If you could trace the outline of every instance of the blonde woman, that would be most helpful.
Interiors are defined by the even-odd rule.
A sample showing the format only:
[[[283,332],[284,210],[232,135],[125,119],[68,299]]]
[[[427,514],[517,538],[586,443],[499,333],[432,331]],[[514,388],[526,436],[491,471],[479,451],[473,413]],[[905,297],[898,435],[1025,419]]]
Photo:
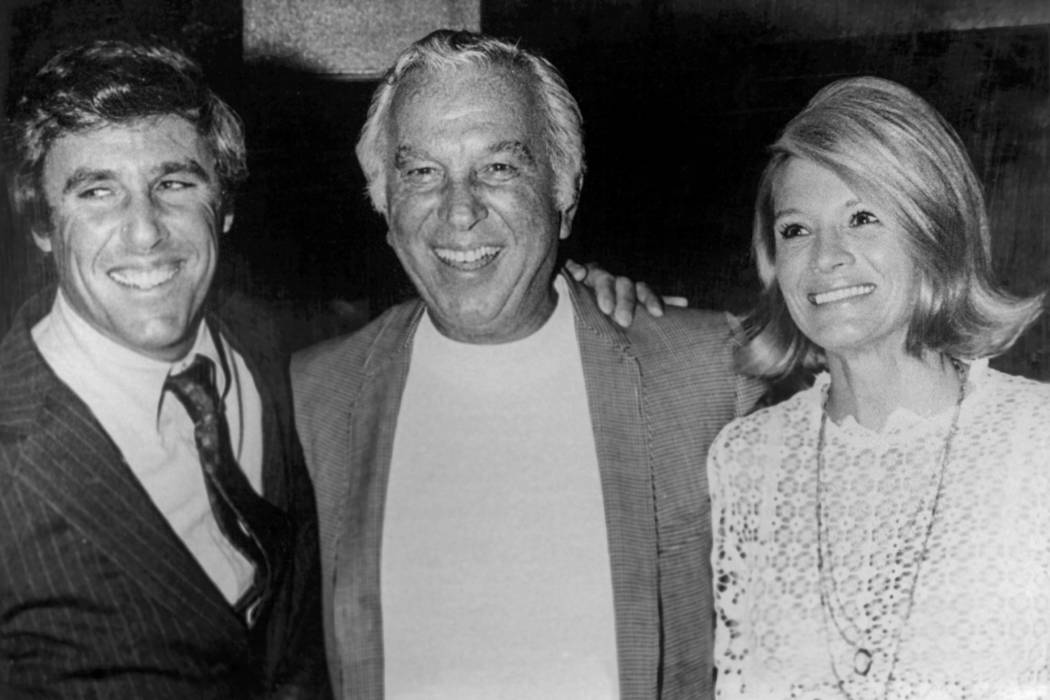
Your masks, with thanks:
[[[730,423],[715,441],[708,461],[713,503],[717,692],[719,698],[1045,698],[1050,692],[1050,392],[1043,384],[990,370],[984,358],[1004,352],[1041,311],[1042,298],[1015,299],[997,286],[990,269],[988,223],[979,183],[956,133],[932,107],[901,85],[871,77],[842,80],[826,87],[788,124],[774,146],[757,195],[753,245],[764,289],[739,360],[749,373],[776,379],[803,367],[819,372],[813,386],[782,403]]]

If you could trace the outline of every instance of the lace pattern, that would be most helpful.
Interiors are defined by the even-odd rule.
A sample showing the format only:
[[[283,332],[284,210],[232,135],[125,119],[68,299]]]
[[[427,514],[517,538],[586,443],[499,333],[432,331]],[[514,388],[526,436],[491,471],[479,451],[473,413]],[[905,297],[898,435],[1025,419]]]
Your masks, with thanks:
[[[712,558],[716,589],[718,698],[938,698],[981,699],[1050,698],[1050,399],[1050,386],[1002,374],[979,364],[973,368],[945,476],[944,490],[917,585],[914,581],[940,468],[940,458],[954,409],[927,418],[899,411],[878,434],[851,421],[827,425],[823,480],[826,590],[836,621],[831,621],[821,605],[817,562],[816,449],[827,376],[786,402],[729,424],[715,441],[709,461],[715,543]],[[873,652],[868,675],[854,672],[856,652],[861,644]]]

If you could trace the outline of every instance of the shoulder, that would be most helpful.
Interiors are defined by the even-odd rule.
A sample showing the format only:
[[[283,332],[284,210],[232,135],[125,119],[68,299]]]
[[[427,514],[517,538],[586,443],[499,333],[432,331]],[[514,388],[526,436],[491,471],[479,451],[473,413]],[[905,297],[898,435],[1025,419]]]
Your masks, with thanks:
[[[987,368],[977,379],[973,405],[974,416],[984,431],[1011,435],[1015,437],[1025,437],[1042,442],[1050,442],[1050,384],[1019,376],[1011,375]]]
[[[726,419],[749,413],[767,388],[762,380],[741,374],[736,368],[736,351],[743,342],[743,331],[738,321],[729,312],[685,309],[668,309],[662,318],[649,317],[646,313],[627,333],[632,352],[649,373],[659,375],[678,374],[682,382],[692,384],[705,398],[705,404],[710,407],[713,402],[724,401],[729,409]]]
[[[636,356],[702,356],[714,349],[731,349],[728,344],[734,337],[730,316],[726,312],[668,307],[661,317],[654,317],[641,309],[636,313],[630,326],[623,329],[599,310],[591,291],[570,277],[562,275],[568,286],[575,310],[577,327],[580,333],[593,336],[599,343],[616,346]]]
[[[770,455],[781,450],[782,446],[794,442],[793,435],[815,431],[819,418],[820,392],[818,385],[799,392],[781,403],[760,409],[748,415],[734,419],[723,428],[713,442],[711,450],[712,461],[734,464],[734,470],[741,464],[748,464],[761,469]]]
[[[388,358],[388,353],[407,341],[414,322],[423,308],[418,300],[408,302],[392,307],[364,327],[350,334],[327,340],[295,353],[292,357],[291,368],[293,383],[297,388],[317,383],[329,383],[366,371],[368,367],[383,363]]]
[[[411,301],[391,308],[364,327],[353,333],[325,341],[294,354],[290,366],[291,380],[297,421],[302,429],[315,417],[342,411],[353,402],[367,376],[381,371],[408,342],[422,309],[421,301]]]
[[[725,312],[709,310],[668,308],[662,317],[657,318],[643,312],[637,315],[635,322],[625,332],[632,345],[642,352],[662,352],[679,353],[686,352],[704,356],[712,350],[731,350],[731,345],[734,341],[734,334],[730,315]]]
[[[681,375],[684,381],[707,384],[714,382],[731,394],[735,392],[737,375],[734,362],[734,351],[737,341],[728,313],[723,312],[691,309],[667,309],[662,317],[657,318],[644,313],[638,314],[630,327],[622,331],[626,352],[637,359],[642,368],[652,375]]]
[[[982,388],[987,390],[988,395],[998,402],[1004,402],[1020,406],[1036,408],[1045,405],[1050,406],[1050,384],[1021,376],[1008,374],[988,367],[979,379]]]

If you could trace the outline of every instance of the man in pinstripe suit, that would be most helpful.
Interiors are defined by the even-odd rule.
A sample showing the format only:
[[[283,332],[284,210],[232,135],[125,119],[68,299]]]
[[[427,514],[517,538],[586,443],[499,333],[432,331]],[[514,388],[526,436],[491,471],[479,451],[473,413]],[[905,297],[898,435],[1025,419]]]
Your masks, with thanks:
[[[320,698],[329,695],[321,645],[316,527],[311,488],[293,428],[285,367],[273,344],[257,332],[236,331],[237,317],[210,310],[206,301],[215,269],[219,236],[232,224],[232,191],[245,175],[245,151],[239,118],[204,84],[198,67],[183,54],[157,45],[97,42],[62,51],[39,71],[19,103],[10,129],[17,161],[12,194],[39,247],[53,257],[59,283],[24,306],[0,350],[0,697],[123,698]],[[233,544],[230,523],[215,507],[216,477],[201,473],[208,461],[195,420],[167,386],[169,376],[192,364],[211,369],[231,458],[220,460],[252,505],[291,527],[264,560]]]
[[[357,149],[373,203],[388,221],[388,239],[422,299],[395,307],[354,335],[319,345],[292,359],[296,419],[319,502],[327,652],[333,684],[340,698],[709,698],[712,684],[709,516],[704,462],[708,444],[723,424],[748,409],[760,389],[737,378],[732,368],[733,329],[724,314],[670,309],[662,318],[640,317],[625,331],[606,319],[572,279],[554,274],[559,240],[569,235],[584,170],[579,109],[553,65],[514,45],[469,33],[440,31],[402,52],[376,93]]]

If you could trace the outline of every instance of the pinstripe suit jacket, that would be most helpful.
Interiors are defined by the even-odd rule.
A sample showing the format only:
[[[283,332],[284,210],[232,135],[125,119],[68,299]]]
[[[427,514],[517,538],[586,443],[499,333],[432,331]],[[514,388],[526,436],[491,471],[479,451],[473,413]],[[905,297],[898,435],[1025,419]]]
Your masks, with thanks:
[[[249,633],[156,507],[86,405],[50,371],[30,337],[30,329],[50,307],[54,291],[29,301],[0,347],[0,697],[27,697],[163,699],[255,697],[283,685],[281,697],[317,697],[328,690],[321,646],[316,528],[312,491],[291,422],[287,380],[279,358],[260,357],[260,342],[237,344],[224,325],[221,331],[250,365],[264,408],[263,495],[290,514],[297,525],[296,548],[280,564],[277,600]]]
[[[590,295],[569,281],[601,476],[610,551],[622,698],[703,698],[711,696],[713,619],[709,562],[710,525],[705,466],[707,448],[719,429],[756,400],[761,387],[738,379],[732,370],[732,332],[724,314],[672,309],[660,320],[641,313],[629,330],[619,328],[598,311]],[[318,345],[293,357],[292,374],[297,424],[318,499],[329,671],[338,698],[382,698],[383,672],[379,553],[385,494],[395,427],[411,354],[411,341],[424,306],[412,301],[392,309],[353,336]]]

